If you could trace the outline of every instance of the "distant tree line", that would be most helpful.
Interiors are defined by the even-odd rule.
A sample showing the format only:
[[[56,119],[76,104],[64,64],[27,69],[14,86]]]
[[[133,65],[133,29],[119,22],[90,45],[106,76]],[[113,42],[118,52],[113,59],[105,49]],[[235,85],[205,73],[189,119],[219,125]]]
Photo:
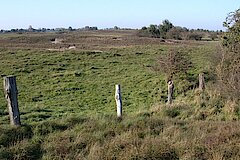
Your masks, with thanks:
[[[152,24],[148,27],[145,26],[140,29],[138,33],[138,36],[142,37],[146,37],[159,38],[166,39],[185,40],[214,40],[218,38],[218,35],[222,33],[222,30],[218,31],[212,31],[201,29],[195,29],[197,30],[192,29],[188,29],[185,27],[175,26],[167,19],[163,21],[162,24],[156,25]]]
[[[0,33],[16,33],[20,34],[30,32],[51,32],[62,33],[74,31],[94,31],[99,30],[98,27],[94,26],[87,26],[80,28],[77,29],[73,28],[70,26],[67,28],[51,28],[53,29],[46,28],[42,28],[36,29],[34,28],[30,25],[28,29],[16,29],[4,30],[0,30]],[[106,28],[101,30],[134,30],[130,28],[121,28],[117,26],[115,26],[111,28]]]
[[[18,34],[29,32],[59,32],[59,33],[63,32],[74,31],[78,30],[91,31],[97,30],[99,29],[95,26],[86,26],[82,28],[76,29],[75,29],[70,26],[67,28],[51,28],[53,29],[46,28],[42,28],[36,29],[34,28],[30,25],[28,29],[18,29],[2,30],[4,29],[0,30],[0,33],[20,33]]]
[[[222,35],[222,30],[218,31],[212,31],[201,29],[187,29],[186,27],[174,26],[170,21],[166,19],[161,24],[157,25],[152,24],[148,27],[144,26],[139,30],[138,31],[137,35],[141,37],[146,37],[159,38],[166,39],[185,40],[214,40],[218,38],[221,33]],[[16,33],[20,34],[28,32],[51,32],[62,33],[74,31],[94,31],[98,30],[98,27],[94,26],[86,26],[82,28],[75,29],[70,26],[67,28],[51,28],[53,29],[47,28],[42,28],[36,29],[34,28],[30,25],[28,29],[16,29],[4,30],[0,30],[0,33]],[[117,26],[112,27],[114,28],[106,28],[102,30],[133,30],[130,28],[121,28]]]

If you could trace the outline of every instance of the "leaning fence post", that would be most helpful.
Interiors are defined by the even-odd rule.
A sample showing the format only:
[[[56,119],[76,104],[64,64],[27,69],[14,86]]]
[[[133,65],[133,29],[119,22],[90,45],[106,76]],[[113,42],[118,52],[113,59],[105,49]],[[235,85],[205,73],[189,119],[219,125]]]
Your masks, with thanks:
[[[205,84],[204,75],[205,74],[201,73],[199,75],[199,87],[200,91],[203,91],[205,88]]]
[[[3,80],[5,96],[7,100],[9,113],[10,119],[10,124],[13,125],[17,126],[21,125],[20,119],[20,115],[18,105],[17,93],[18,94],[16,83],[16,77],[14,76],[6,76],[8,77],[4,77],[4,82]]]
[[[205,85],[204,75],[205,74],[201,73],[199,75],[199,92],[200,90],[199,95],[199,100],[200,106],[204,106],[205,93],[204,95]]]
[[[172,104],[172,99],[173,95],[174,85],[172,80],[169,80],[168,83],[168,99],[167,104],[170,104],[168,105]]]
[[[117,108],[117,117],[120,118],[122,117],[122,102],[121,91],[120,86],[118,83],[115,87],[116,91],[115,92],[115,97]]]

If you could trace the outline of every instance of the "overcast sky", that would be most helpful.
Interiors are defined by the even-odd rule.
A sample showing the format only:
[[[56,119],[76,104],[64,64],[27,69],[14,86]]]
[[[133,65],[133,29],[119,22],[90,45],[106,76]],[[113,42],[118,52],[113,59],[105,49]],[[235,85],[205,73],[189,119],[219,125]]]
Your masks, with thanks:
[[[150,24],[160,24],[165,19],[167,19],[175,25],[195,29],[199,28],[213,30],[217,30],[224,29],[222,25],[228,13],[237,9],[240,8],[240,0],[0,0],[0,29],[27,28],[31,25],[35,28],[58,28],[62,27],[67,28],[71,26],[74,28],[80,28],[86,26],[96,26],[99,28],[109,28],[114,26],[118,26],[122,28],[140,28],[143,26],[147,26]]]

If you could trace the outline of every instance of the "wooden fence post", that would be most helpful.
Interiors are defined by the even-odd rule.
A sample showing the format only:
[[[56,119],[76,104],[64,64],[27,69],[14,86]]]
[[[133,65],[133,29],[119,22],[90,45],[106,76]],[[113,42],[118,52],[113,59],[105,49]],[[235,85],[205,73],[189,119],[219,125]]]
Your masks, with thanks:
[[[168,83],[168,99],[167,104],[171,105],[172,104],[172,100],[174,88],[174,85],[172,80],[169,80]]]
[[[205,84],[204,75],[205,74],[201,73],[199,75],[199,88],[202,92],[205,88]]]
[[[115,97],[117,108],[117,117],[120,118],[122,117],[122,101],[121,92],[120,85],[119,84],[115,86],[116,92],[115,93]]]
[[[5,96],[7,100],[9,113],[10,119],[10,123],[11,125],[20,126],[21,124],[20,119],[20,115],[18,105],[17,93],[18,94],[16,83],[16,77],[14,76],[6,76],[8,77],[4,77],[4,82],[3,80],[4,86],[4,88]]]

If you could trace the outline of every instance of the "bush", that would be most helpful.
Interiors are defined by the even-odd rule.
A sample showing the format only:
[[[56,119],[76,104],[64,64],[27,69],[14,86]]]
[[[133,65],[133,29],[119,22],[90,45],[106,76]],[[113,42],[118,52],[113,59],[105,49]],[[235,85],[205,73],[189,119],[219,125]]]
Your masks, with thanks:
[[[193,32],[189,32],[186,36],[186,40],[195,40],[200,41],[202,38],[202,34],[200,33]]]
[[[175,27],[171,28],[166,34],[166,38],[168,39],[172,39],[181,40],[183,39],[182,34],[184,32],[182,28],[180,27]]]
[[[171,80],[173,76],[179,74],[186,74],[188,70],[192,67],[192,61],[191,63],[190,58],[187,53],[176,51],[178,50],[173,49],[169,51],[167,55],[163,55],[163,54],[157,59],[159,67],[158,67],[160,71],[166,75],[167,79],[167,82],[170,78]]]

